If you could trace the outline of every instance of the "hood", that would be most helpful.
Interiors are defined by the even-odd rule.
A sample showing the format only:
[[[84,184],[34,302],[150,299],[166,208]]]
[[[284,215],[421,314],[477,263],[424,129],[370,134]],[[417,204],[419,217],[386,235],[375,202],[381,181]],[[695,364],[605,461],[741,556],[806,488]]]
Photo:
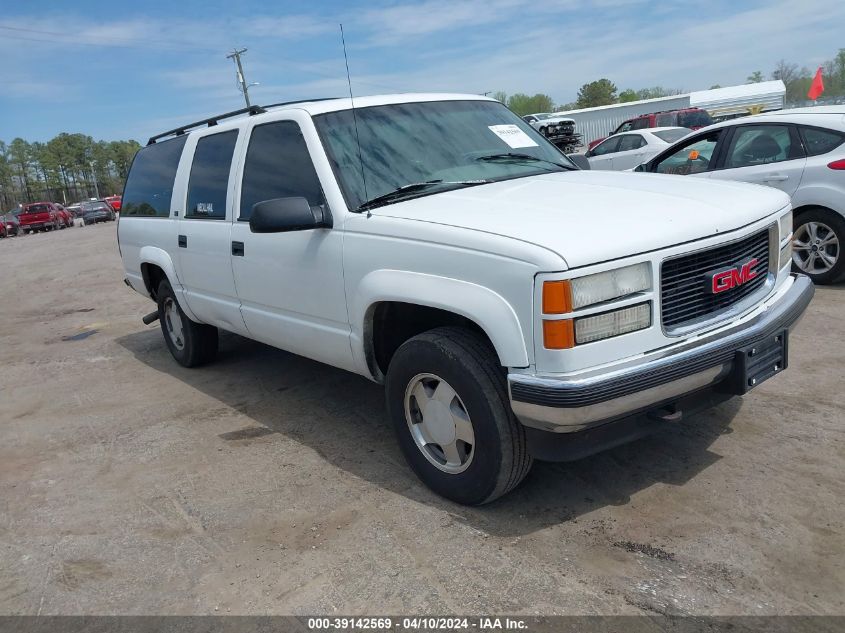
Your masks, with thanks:
[[[782,191],[769,187],[683,176],[603,171],[572,171],[528,177],[435,194],[374,209],[373,215],[449,225],[510,237],[548,249],[558,254],[572,268],[601,262],[667,247],[735,230],[772,214],[788,205],[791,199]]]

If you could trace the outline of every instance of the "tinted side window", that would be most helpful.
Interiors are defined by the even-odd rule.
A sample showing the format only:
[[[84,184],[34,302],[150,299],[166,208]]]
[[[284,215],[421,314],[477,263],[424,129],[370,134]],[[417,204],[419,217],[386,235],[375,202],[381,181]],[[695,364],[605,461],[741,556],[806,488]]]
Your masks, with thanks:
[[[170,140],[146,146],[137,153],[129,173],[124,191],[121,216],[169,217],[172,192],[178,163],[187,137],[181,136]]]
[[[616,152],[620,141],[621,136],[613,136],[596,146],[592,151],[594,156],[599,156],[610,153]]]
[[[664,113],[656,115],[656,127],[665,127],[674,126],[675,124],[676,113]]]
[[[618,152],[634,150],[639,148],[644,144],[644,140],[640,134],[629,134],[621,137],[618,149]]]
[[[789,127],[781,125],[755,125],[751,126],[739,126],[735,131],[728,150],[724,166],[726,169],[766,164],[788,160],[793,157],[792,144]]]
[[[304,197],[312,207],[324,204],[324,196],[314,167],[303,136],[297,123],[290,121],[281,121],[254,127],[250,141],[245,162],[241,194],[239,220],[245,221],[249,219],[253,207],[256,203],[267,200],[286,197]]]
[[[631,129],[645,129],[651,127],[651,116],[647,116],[641,118],[635,119],[632,123]]]
[[[234,149],[238,133],[236,129],[222,133],[215,134],[199,139],[195,151],[189,179],[185,217],[192,218],[225,219],[229,175]]]
[[[809,156],[817,156],[831,151],[840,145],[845,141],[845,134],[831,130],[806,127],[799,127],[803,140],[806,151]]]
[[[620,133],[629,131],[632,127],[633,123],[632,121],[629,121],[624,123],[616,129],[614,133]]]

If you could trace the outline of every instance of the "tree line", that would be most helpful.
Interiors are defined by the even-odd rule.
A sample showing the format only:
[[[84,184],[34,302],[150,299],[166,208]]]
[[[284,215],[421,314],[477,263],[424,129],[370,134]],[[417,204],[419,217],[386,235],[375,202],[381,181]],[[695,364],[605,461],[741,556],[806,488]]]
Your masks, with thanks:
[[[79,133],[62,133],[47,142],[30,142],[18,137],[7,143],[0,139],[0,212],[10,209],[17,204],[41,200],[49,200],[67,204],[91,197],[103,197],[114,194],[120,194],[134,156],[141,144],[133,140],[107,141],[95,141],[92,137]]]
[[[629,88],[620,91],[612,81],[606,78],[601,78],[582,85],[574,102],[556,105],[549,95],[539,93],[532,96],[520,93],[509,95],[501,91],[493,93],[493,98],[497,99],[521,116],[528,114],[587,108],[669,96],[681,94],[682,90],[658,86],[636,90]],[[785,101],[788,106],[803,105],[807,100],[806,96],[816,71],[781,59],[767,78],[774,80],[782,79],[786,88]],[[839,50],[834,58],[823,63],[822,67],[825,89],[824,98],[845,96],[845,48]],[[751,73],[747,78],[747,83],[757,83],[767,80],[766,74],[758,70]],[[722,87],[718,84],[710,88]]]

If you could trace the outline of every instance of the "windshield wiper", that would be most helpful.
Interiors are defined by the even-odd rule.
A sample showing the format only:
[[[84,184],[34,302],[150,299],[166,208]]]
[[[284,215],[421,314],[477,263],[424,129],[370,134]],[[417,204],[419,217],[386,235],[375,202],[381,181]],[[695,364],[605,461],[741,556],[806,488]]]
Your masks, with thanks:
[[[474,160],[488,162],[509,160],[514,161],[519,161],[542,162],[569,170],[573,170],[576,168],[550,160],[523,153],[517,153],[509,152],[507,153],[499,153],[486,155],[478,157]]]
[[[491,181],[482,179],[462,181],[444,181],[440,179],[407,184],[385,194],[378,196],[363,203],[357,207],[356,212],[362,211],[374,208],[404,197],[415,192],[425,190],[433,187],[458,185],[459,186],[471,186],[485,184]]]

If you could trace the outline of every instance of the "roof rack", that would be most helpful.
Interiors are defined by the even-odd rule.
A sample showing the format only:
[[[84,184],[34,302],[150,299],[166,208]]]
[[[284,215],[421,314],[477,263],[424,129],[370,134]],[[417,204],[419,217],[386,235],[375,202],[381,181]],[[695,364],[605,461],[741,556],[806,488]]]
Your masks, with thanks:
[[[245,114],[252,116],[258,114],[265,113],[268,108],[308,102],[315,102],[336,99],[336,97],[330,97],[328,98],[306,99],[276,103],[265,106],[261,106],[255,105],[215,116],[182,126],[154,136],[149,138],[147,145],[155,144],[157,141],[169,136],[180,136],[195,128],[205,125],[209,127],[215,126],[221,120]]]
[[[241,109],[218,115],[179,127],[174,129],[154,136],[149,139],[147,145],[153,144],[160,139],[170,136],[178,136],[183,135],[190,130],[205,125],[209,127],[215,126],[220,120],[248,113],[250,116],[266,112],[264,108],[260,106],[249,106],[251,107]]]

